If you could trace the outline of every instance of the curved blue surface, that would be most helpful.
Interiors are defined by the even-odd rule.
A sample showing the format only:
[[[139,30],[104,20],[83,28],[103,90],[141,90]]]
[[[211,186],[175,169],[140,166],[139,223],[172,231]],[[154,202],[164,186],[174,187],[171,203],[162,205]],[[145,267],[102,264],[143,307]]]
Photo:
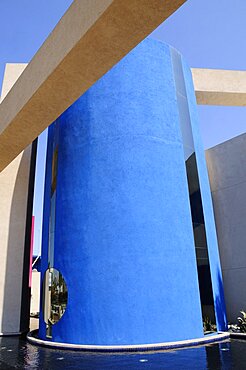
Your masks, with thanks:
[[[222,273],[221,269],[219,251],[214,217],[212,200],[206,163],[199,127],[199,120],[192,77],[190,69],[182,56],[182,64],[188,100],[188,105],[192,132],[197,161],[197,165],[199,174],[201,193],[205,223],[209,258],[210,262],[211,277],[213,290],[214,306],[217,326],[217,330],[221,331],[225,331],[228,329],[224,294]]]
[[[105,345],[146,344],[202,337],[203,333],[195,250],[188,189],[173,69],[169,45],[147,39],[139,45],[90,89],[59,118],[49,129],[46,178],[42,257],[42,278],[47,267],[48,255],[51,170],[54,141],[58,141],[58,162],[54,246],[54,267],[62,273],[68,288],[68,303],[66,311],[60,320],[52,329],[52,341],[78,344]],[[46,340],[45,325],[41,312],[39,337]]]

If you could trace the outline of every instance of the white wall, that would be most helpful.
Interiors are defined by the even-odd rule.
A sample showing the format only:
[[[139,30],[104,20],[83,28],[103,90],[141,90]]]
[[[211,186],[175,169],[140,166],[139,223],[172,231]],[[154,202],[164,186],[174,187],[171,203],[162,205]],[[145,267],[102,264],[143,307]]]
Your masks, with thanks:
[[[0,334],[13,333],[18,333],[20,329],[20,318],[21,306],[22,284],[24,248],[25,239],[26,217],[28,190],[31,150],[31,145],[26,150],[19,155],[11,164],[0,173]],[[15,65],[11,64],[6,66],[2,91],[2,100],[20,74],[24,69],[26,65]]]
[[[245,286],[246,276],[246,134],[244,134],[225,142],[206,151],[206,155],[214,208],[215,217],[219,246],[223,276],[225,295],[227,314],[229,322],[236,322],[241,310],[246,310],[246,290]]]
[[[41,276],[40,272],[34,270],[33,272],[32,270],[32,276],[31,295],[31,302],[30,313],[37,313],[39,312],[40,296],[40,276]]]

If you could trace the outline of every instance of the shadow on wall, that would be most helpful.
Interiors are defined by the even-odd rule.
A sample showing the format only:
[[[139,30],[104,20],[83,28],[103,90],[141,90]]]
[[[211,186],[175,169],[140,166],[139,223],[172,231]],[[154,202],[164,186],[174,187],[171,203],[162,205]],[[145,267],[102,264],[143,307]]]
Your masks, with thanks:
[[[218,269],[217,273],[218,289],[218,294],[216,295],[215,302],[215,311],[217,315],[217,326],[219,331],[227,331],[228,329],[227,323],[226,310],[224,294],[223,282],[221,277],[221,273],[219,269]]]
[[[29,326],[29,310],[30,289],[28,285],[29,271],[30,245],[32,207],[34,175],[29,181],[29,175],[35,168],[36,143],[24,150],[15,175],[15,182],[12,193],[12,198],[9,202],[9,215],[8,238],[6,254],[6,262],[5,279],[3,301],[2,326],[2,333],[8,333],[27,331]]]

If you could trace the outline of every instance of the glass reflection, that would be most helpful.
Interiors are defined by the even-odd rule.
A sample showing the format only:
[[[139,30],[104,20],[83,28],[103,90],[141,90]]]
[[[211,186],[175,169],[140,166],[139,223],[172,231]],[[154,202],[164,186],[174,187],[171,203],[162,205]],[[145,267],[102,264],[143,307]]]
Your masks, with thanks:
[[[67,286],[63,277],[61,273],[57,270],[53,268],[49,268],[45,273],[44,284],[43,288],[45,293],[44,296],[44,305],[43,312],[44,320],[47,325],[47,337],[51,336],[51,330],[50,326],[53,325],[59,321],[63,315],[66,309],[67,303],[68,294],[67,290]]]
[[[50,206],[49,223],[48,246],[48,273],[45,274],[44,281],[45,286],[43,292],[43,300],[45,309],[44,312],[44,320],[46,323],[46,334],[47,338],[52,338],[52,325],[59,320],[61,316],[60,309],[54,306],[60,306],[54,303],[52,307],[53,300],[56,300],[60,293],[58,292],[56,287],[59,286],[57,282],[60,278],[56,273],[54,267],[54,255],[55,235],[56,213],[56,197],[57,179],[58,157],[59,128],[57,120],[51,127],[53,129],[52,160],[51,176],[50,195]]]
[[[208,321],[208,318],[214,325],[215,323],[214,302],[212,288],[211,276],[208,253],[205,225],[200,189],[198,175],[195,153],[194,152],[186,162],[186,167],[189,190],[190,202],[194,236],[196,256],[197,265],[200,296],[203,320]],[[212,329],[208,327],[203,330],[208,331]]]

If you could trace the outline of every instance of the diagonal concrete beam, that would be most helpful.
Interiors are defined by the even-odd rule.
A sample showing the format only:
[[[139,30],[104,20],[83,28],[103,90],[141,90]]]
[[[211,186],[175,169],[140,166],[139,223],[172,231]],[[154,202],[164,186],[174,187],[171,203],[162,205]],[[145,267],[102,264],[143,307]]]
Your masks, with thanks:
[[[192,71],[193,78],[197,101],[198,104],[205,105],[237,106],[246,106],[246,71],[225,70],[209,69],[205,69],[193,68]]]
[[[187,0],[75,0],[53,31],[28,65],[14,86],[0,105],[0,172],[50,124],[94,83],[159,25],[183,4]]]

